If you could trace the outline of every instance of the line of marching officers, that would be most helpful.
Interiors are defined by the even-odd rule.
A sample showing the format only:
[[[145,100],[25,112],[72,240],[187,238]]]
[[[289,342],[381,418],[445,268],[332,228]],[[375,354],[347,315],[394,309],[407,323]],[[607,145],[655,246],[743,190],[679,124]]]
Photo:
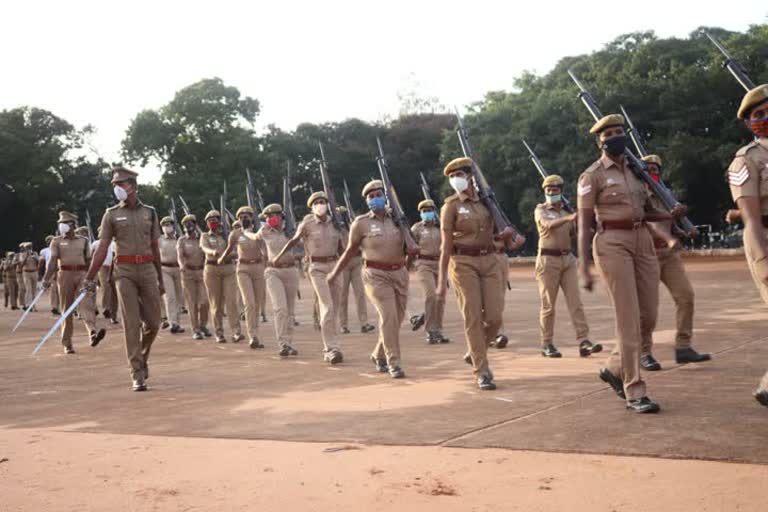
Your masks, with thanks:
[[[454,290],[463,319],[468,352],[465,357],[481,390],[496,389],[487,354],[489,346],[505,347],[508,339],[501,331],[508,268],[505,252],[519,248],[526,240],[511,228],[496,230],[490,213],[475,189],[472,159],[459,157],[446,165],[443,172],[455,193],[446,199],[439,216],[432,200],[418,204],[421,220],[411,228],[419,250],[407,253],[403,233],[391,217],[382,181],[372,180],[361,191],[370,212],[353,219],[348,234],[334,224],[324,192],[313,192],[306,205],[311,209],[290,239],[285,235],[282,206],[273,203],[263,210],[264,224],[257,231],[254,210],[244,206],[237,211],[238,226],[224,239],[220,212],[213,210],[205,214],[206,232],[200,234],[194,214],[181,219],[185,234],[176,241],[171,217],[158,221],[154,208],[142,204],[137,197],[136,172],[120,167],[113,170],[114,193],[120,203],[106,211],[100,227],[101,244],[92,255],[85,239],[74,234],[75,216],[63,211],[58,219],[61,235],[51,240],[44,286],[48,286],[57,271],[62,309],[70,305],[78,286],[95,293],[95,279],[112,246],[114,270],[134,391],[146,390],[149,352],[160,325],[160,296],[166,293],[168,317],[174,331],[180,330],[171,293],[178,297],[178,281],[185,294],[195,340],[210,335],[206,326],[210,303],[217,342],[225,342],[223,323],[225,310],[233,342],[243,340],[234,283],[241,292],[250,347],[263,348],[259,335],[259,313],[268,291],[274,312],[279,355],[296,356],[292,341],[299,274],[293,248],[303,242],[308,267],[307,272],[318,306],[323,359],[333,365],[343,361],[337,326],[340,285],[353,280],[343,273],[359,263],[366,296],[379,314],[379,334],[371,358],[376,370],[397,379],[405,376],[398,332],[406,314],[411,262],[425,295],[424,320],[429,344],[448,342],[441,330],[448,279]],[[700,363],[711,357],[692,349],[694,294],[679,253],[680,243],[671,230],[677,216],[685,214],[684,206],[667,213],[641,180],[629,169],[624,154],[626,139],[623,116],[614,113],[597,120],[591,131],[602,154],[577,180],[578,212],[570,214],[563,209],[563,178],[551,174],[542,183],[545,200],[533,212],[540,239],[535,271],[541,297],[540,322],[541,354],[546,357],[562,357],[552,340],[557,293],[562,288],[575,331],[579,355],[585,358],[603,349],[589,340],[589,330],[578,288],[593,290],[590,249],[614,307],[617,344],[599,375],[624,400],[627,409],[640,413],[657,412],[660,406],[649,397],[640,369],[654,371],[662,368],[652,353],[657,314],[659,282],[668,288],[676,306],[675,356],[677,363]],[[738,113],[755,135],[755,141],[739,151],[726,174],[737,209],[728,218],[741,217],[745,224],[745,246],[748,265],[764,300],[768,298],[768,84],[752,89],[744,98]],[[645,156],[652,179],[660,180],[663,160],[656,155]],[[81,306],[81,315],[95,344],[104,336]],[[768,406],[768,373],[754,394],[759,402]],[[64,328],[62,342],[71,350],[71,318]],[[580,259],[571,252],[573,234],[577,236]],[[11,269],[3,263],[6,291]],[[83,301],[89,310],[96,300]]]

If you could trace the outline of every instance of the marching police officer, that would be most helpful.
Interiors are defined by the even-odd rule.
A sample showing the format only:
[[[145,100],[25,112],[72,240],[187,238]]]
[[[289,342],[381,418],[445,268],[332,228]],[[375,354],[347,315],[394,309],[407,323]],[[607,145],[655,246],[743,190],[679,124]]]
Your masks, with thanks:
[[[542,185],[547,200],[536,207],[534,217],[539,236],[539,248],[536,261],[535,274],[540,294],[541,304],[539,320],[542,355],[546,357],[562,357],[553,343],[555,316],[555,305],[559,289],[562,288],[576,335],[580,357],[586,357],[603,349],[602,345],[592,343],[589,339],[589,330],[580,296],[577,269],[577,260],[571,249],[577,213],[570,214],[563,209],[562,192],[564,181],[559,175],[552,174],[545,178]]]
[[[175,223],[172,217],[167,216],[162,218],[160,222],[162,233],[158,243],[160,252],[163,278],[165,290],[164,303],[167,321],[163,328],[167,328],[169,323],[171,334],[183,333],[184,329],[179,324],[180,306],[182,291],[180,270],[177,252],[177,242],[175,234]]]
[[[744,244],[746,260],[754,281],[763,300],[768,304],[768,84],[763,84],[749,91],[744,97],[738,110],[737,117],[743,120],[755,137],[752,142],[738,150],[733,161],[728,169],[727,177],[733,199],[737,204],[740,216],[744,223]],[[753,395],[759,403],[768,407],[768,372],[766,372]]]
[[[113,193],[120,203],[107,209],[102,218],[100,230],[100,244],[94,256],[87,274],[85,288],[94,291],[96,287],[95,279],[104,262],[110,243],[114,240],[115,254],[113,262],[113,269],[120,305],[133,391],[139,392],[147,389],[146,381],[149,377],[148,363],[151,347],[160,328],[161,307],[161,295],[165,293],[158,240],[160,236],[160,230],[157,212],[153,207],[143,204],[138,197],[137,172],[119,166],[112,169]]]
[[[205,254],[200,246],[196,217],[189,213],[182,220],[182,225],[184,229],[184,233],[177,242],[177,259],[181,268],[182,284],[188,310],[193,333],[192,338],[196,340],[201,340],[205,337],[212,337],[207,325],[209,316],[209,305],[204,282],[204,276]]]
[[[351,291],[354,297],[360,329],[362,333],[368,333],[376,328],[368,322],[368,317],[366,300],[362,276],[362,257],[359,253],[354,255],[350,262],[344,269],[340,284],[338,313],[340,329],[343,334],[349,334],[348,311],[349,296]],[[338,205],[337,210],[341,216],[345,217],[345,221],[350,227],[353,221],[346,207]],[[348,242],[349,234],[347,227],[342,228],[344,248]]]
[[[442,334],[445,302],[438,297],[436,293],[439,266],[441,239],[441,233],[438,224],[438,215],[434,201],[427,199],[420,202],[417,206],[421,219],[411,227],[411,232],[419,247],[419,253],[415,264],[416,274],[422,287],[424,295],[424,318],[427,342],[430,344],[447,343],[451,340]]]

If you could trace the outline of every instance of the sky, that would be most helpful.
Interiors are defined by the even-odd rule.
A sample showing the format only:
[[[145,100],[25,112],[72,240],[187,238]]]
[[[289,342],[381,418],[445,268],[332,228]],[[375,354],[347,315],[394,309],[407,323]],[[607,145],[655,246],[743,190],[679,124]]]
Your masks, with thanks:
[[[738,3],[674,1],[612,2],[587,0],[515,2],[477,0],[467,1],[265,0],[259,2],[146,0],[128,2],[71,0],[3,2],[0,42],[3,52],[0,110],[26,105],[47,109],[78,127],[91,123],[98,130],[92,141],[97,152],[109,161],[119,161],[120,143],[133,117],[143,109],[157,109],[171,100],[176,91],[203,78],[216,76],[262,103],[257,129],[273,124],[290,131],[302,122],[331,122],[357,117],[371,122],[398,115],[398,93],[415,89],[420,96],[435,96],[445,105],[461,107],[482,99],[486,91],[511,89],[514,78],[526,70],[545,74],[564,56],[594,52],[621,34],[652,29],[661,37],[685,37],[698,26],[716,26],[739,31],[768,20],[766,0],[742,0]],[[141,173],[141,182],[157,182],[161,171],[153,167]]]

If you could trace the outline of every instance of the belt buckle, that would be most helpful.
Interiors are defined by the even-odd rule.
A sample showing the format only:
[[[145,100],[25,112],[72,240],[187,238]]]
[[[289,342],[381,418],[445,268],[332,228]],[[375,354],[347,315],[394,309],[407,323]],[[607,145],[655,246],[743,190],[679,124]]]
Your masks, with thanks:
[[[643,221],[636,221],[634,222],[633,223],[633,230],[639,229],[642,227],[643,223]]]
[[[480,256],[484,256],[489,254],[489,251],[486,249],[481,249],[479,253]]]

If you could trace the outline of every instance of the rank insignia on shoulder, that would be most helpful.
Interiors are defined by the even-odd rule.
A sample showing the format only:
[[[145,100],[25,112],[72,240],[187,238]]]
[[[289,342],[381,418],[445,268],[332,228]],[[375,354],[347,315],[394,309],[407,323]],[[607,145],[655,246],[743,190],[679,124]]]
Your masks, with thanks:
[[[745,164],[739,171],[728,171],[728,180],[730,185],[737,186],[742,186],[749,178],[749,170]]]
[[[590,185],[578,185],[578,195],[582,196],[585,195],[589,194],[592,190],[592,186]]]

